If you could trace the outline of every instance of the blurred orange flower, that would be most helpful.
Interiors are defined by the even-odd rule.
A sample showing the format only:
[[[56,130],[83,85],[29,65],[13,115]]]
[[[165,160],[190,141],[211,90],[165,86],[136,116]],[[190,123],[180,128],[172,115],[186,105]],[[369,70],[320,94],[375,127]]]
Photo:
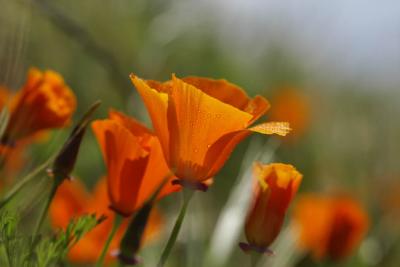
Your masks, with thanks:
[[[112,110],[109,115],[109,119],[93,121],[92,128],[99,142],[107,168],[108,174],[107,179],[108,187],[108,191],[112,208],[122,215],[128,216],[141,207],[152,195],[164,181],[167,177],[170,180],[164,186],[158,196],[160,198],[180,189],[178,185],[172,185],[171,181],[174,177],[170,173],[163,156],[161,146],[158,139],[144,126],[135,120],[121,113]]]
[[[293,166],[280,163],[276,163],[265,165],[255,162],[253,174],[254,178],[257,182],[254,191],[253,202],[247,217],[245,227],[245,234],[249,245],[241,243],[241,246],[244,250],[251,249],[261,252],[268,251],[268,248],[278,235],[282,226],[287,208],[295,195],[302,180],[302,176]]]
[[[84,236],[69,252],[68,257],[72,262],[89,264],[96,262],[100,254],[108,236],[112,228],[115,213],[108,208],[109,204],[107,193],[107,187],[106,180],[102,179],[97,184],[92,195],[88,194],[83,185],[78,180],[74,181],[67,180],[60,186],[50,207],[50,216],[52,224],[54,228],[66,228],[71,219],[87,214],[95,213],[98,215],[104,215],[108,218]],[[158,233],[161,227],[163,219],[157,210],[153,209],[146,227],[143,239],[143,244],[154,238]],[[113,261],[112,252],[118,250],[119,244],[128,225],[128,219],[125,219],[112,240],[107,256],[106,261],[108,262]]]
[[[272,100],[273,105],[270,112],[269,117],[272,120],[285,121],[289,122],[292,132],[288,135],[286,140],[293,140],[302,135],[307,129],[309,125],[310,121],[310,106],[307,98],[296,88],[287,87],[278,91],[278,92]]]
[[[9,102],[12,95],[9,89],[5,87],[0,85],[0,110],[7,106]]]
[[[295,207],[294,216],[294,220],[300,228],[300,246],[305,249],[310,251],[315,259],[319,260],[323,258],[328,258],[332,260],[340,260],[345,258],[351,254],[358,245],[367,231],[368,225],[368,217],[366,213],[358,202],[348,196],[329,196],[314,194],[305,194],[299,198],[298,202]]]
[[[180,79],[173,75],[171,80],[163,83],[155,81],[145,81],[132,74],[131,79],[142,98],[148,110],[156,133],[159,138],[167,161],[170,168],[183,183],[198,184],[215,175],[222,167],[237,144],[253,132],[258,132],[264,134],[274,134],[285,135],[290,131],[288,123],[276,122],[268,122],[249,127],[268,110],[269,104],[266,99],[260,96],[250,99],[242,89],[224,80],[214,80],[205,78],[191,77]]]
[[[76,108],[76,100],[74,95],[70,88],[65,84],[63,79],[58,73],[49,70],[44,72],[39,71],[38,69],[33,68],[28,71],[27,80],[21,91],[16,94],[11,101],[10,106],[10,120],[5,135],[7,140],[12,142],[31,135],[43,130],[63,127],[69,123],[72,115]]]

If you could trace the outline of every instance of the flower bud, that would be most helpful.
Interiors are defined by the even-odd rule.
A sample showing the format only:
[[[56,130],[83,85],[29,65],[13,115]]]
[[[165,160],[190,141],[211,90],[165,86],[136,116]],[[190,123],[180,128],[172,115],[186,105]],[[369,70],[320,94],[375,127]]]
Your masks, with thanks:
[[[254,195],[252,204],[246,220],[245,229],[245,233],[250,249],[258,252],[262,251],[269,252],[268,248],[278,235],[281,229],[288,206],[296,193],[303,176],[293,167],[294,166],[278,163],[266,165],[255,163],[253,175],[257,182],[253,192]]]

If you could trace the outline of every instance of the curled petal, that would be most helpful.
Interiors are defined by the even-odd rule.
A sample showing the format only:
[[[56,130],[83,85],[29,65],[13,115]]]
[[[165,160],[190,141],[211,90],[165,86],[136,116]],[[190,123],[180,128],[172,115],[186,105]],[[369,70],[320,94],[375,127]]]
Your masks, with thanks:
[[[288,122],[267,122],[266,123],[262,123],[252,127],[251,127],[247,129],[254,132],[257,132],[263,134],[269,134],[267,135],[275,134],[283,136],[287,135],[290,131],[291,129]]]
[[[160,92],[152,88],[145,82],[136,76],[131,73],[131,79],[136,88],[141,96],[146,106],[152,120],[154,129],[156,133],[160,140],[165,156],[168,157],[169,145],[169,137],[167,120],[168,94]]]
[[[251,121],[250,120],[249,125],[256,121],[258,119],[267,112],[270,107],[270,105],[268,101],[263,97],[258,95],[253,99],[250,100],[244,110],[244,111],[249,113],[253,115],[253,117]]]
[[[223,102],[231,105],[239,109],[243,110],[247,106],[249,102],[249,98],[243,89],[223,79],[216,80],[207,78],[197,77],[186,77],[181,79],[186,83],[190,84],[199,89],[208,95],[213,97]]]
[[[133,118],[129,117],[122,113],[114,110],[109,111],[109,118],[114,121],[122,125],[126,128],[134,135],[139,137],[141,136],[148,135],[152,135],[152,133],[148,128],[138,121]]]

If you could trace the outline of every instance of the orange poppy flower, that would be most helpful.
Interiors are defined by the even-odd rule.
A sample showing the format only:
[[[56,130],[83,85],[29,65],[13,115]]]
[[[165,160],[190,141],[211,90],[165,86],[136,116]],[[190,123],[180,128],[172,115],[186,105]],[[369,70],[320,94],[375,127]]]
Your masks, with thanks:
[[[105,215],[107,218],[101,224],[97,226],[84,236],[76,245],[72,247],[68,255],[69,260],[76,263],[84,263],[88,264],[96,262],[100,254],[112,228],[115,213],[108,208],[109,204],[107,193],[107,188],[106,180],[103,179],[99,181],[94,190],[93,195],[89,195],[80,181],[71,181],[67,180],[60,186],[50,207],[50,216],[52,224],[54,228],[66,228],[71,219],[87,214],[95,213],[98,215]],[[161,227],[163,218],[155,208],[151,214],[144,233],[143,243],[151,241],[158,233]],[[118,250],[120,242],[128,225],[128,219],[125,219],[113,239],[106,257],[106,262],[110,263],[113,259],[112,252]]]
[[[156,137],[144,126],[135,120],[119,112],[111,111],[109,115],[109,119],[93,121],[92,128],[98,140],[106,163],[108,174],[107,179],[108,187],[108,191],[112,208],[119,213],[126,216],[131,214],[142,206],[152,195],[164,181],[168,176],[171,181],[173,179],[163,157],[160,143]],[[158,198],[165,196],[180,189],[179,186],[174,185],[169,181],[164,186],[160,192]]]
[[[300,91],[293,88],[288,87],[280,90],[275,96],[272,100],[273,106],[269,115],[270,120],[280,120],[289,122],[290,126],[293,130],[286,140],[293,140],[302,135],[306,130],[310,122],[310,106],[308,101],[305,96],[300,93]]]
[[[260,96],[250,99],[242,89],[224,80],[214,80],[205,78],[191,77],[179,79],[173,75],[172,80],[162,83],[154,81],[145,81],[132,74],[131,79],[142,98],[148,110],[156,133],[161,143],[168,165],[178,178],[190,184],[198,184],[214,176],[222,167],[237,144],[253,132],[258,132],[264,134],[273,134],[286,135],[290,129],[287,123],[269,122],[250,127],[252,123],[262,116],[270,108],[267,100]]]
[[[268,248],[278,235],[282,226],[287,208],[295,195],[302,179],[302,175],[292,166],[287,164],[275,163],[267,165],[255,163],[253,175],[257,182],[254,191],[253,201],[245,223],[245,234],[249,244],[240,243],[240,246],[244,251],[253,250],[260,252],[268,252]]]
[[[362,239],[366,232],[368,227],[368,216],[358,202],[347,196],[339,196],[335,197],[313,194],[306,194],[300,198],[295,208],[294,219],[300,228],[300,245],[302,248],[310,251],[315,259],[319,260],[323,258],[328,258],[332,260],[340,260],[345,258],[351,254]]]
[[[43,130],[62,127],[68,124],[76,107],[76,100],[74,95],[68,86],[64,82],[63,78],[57,73],[49,70],[44,72],[39,71],[38,69],[33,68],[29,70],[26,83],[20,92],[15,95],[11,102],[10,121],[5,134],[8,141],[14,141],[26,137]]]

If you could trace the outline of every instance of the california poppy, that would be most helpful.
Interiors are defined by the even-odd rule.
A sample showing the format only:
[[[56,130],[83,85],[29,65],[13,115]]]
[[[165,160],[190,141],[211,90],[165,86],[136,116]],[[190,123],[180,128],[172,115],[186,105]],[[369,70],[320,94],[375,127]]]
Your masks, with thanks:
[[[290,129],[287,123],[275,122],[267,122],[251,127],[252,123],[262,116],[269,108],[269,104],[266,99],[260,96],[250,99],[242,89],[224,80],[214,80],[205,78],[191,77],[180,79],[173,75],[171,80],[163,83],[152,81],[145,81],[132,74],[131,79],[142,98],[148,110],[156,133],[162,146],[168,165],[178,178],[189,184],[198,184],[214,176],[222,167],[237,144],[253,132],[258,132],[264,134],[273,134],[286,135]]]
[[[245,251],[250,249],[260,252],[267,252],[268,248],[278,235],[282,226],[287,208],[292,200],[297,191],[302,179],[302,175],[291,165],[276,163],[265,165],[256,162],[254,166],[253,176],[256,181],[253,193],[253,200],[245,224],[245,233],[248,244],[240,243],[241,246]]]
[[[351,254],[360,242],[367,231],[368,225],[368,216],[357,201],[348,196],[329,196],[314,194],[305,194],[299,198],[294,211],[294,221],[298,226],[300,230],[300,246],[310,252],[317,261],[326,258],[333,260],[340,260],[345,258]]]
[[[100,145],[107,168],[108,175],[107,176],[108,192],[112,208],[120,214],[127,216],[131,214],[139,208],[145,203],[167,178],[170,179],[164,185],[158,196],[160,198],[180,189],[178,185],[172,185],[171,180],[174,179],[167,166],[164,159],[159,141],[147,128],[135,120],[121,113],[115,111],[111,111],[108,119],[93,121],[92,127],[95,134]]]
[[[74,95],[70,88],[65,83],[62,77],[58,73],[49,70],[44,72],[37,70],[39,69],[31,68],[28,73],[26,82],[21,91],[16,94],[12,99],[10,105],[10,120],[5,135],[7,141],[15,142],[17,140],[31,135],[43,130],[62,127],[68,124],[76,107],[76,100]]]
[[[52,203],[50,209],[50,216],[52,224],[54,228],[65,228],[72,219],[85,214],[95,213],[98,215],[106,215],[106,219],[83,237],[76,245],[71,248],[68,257],[72,262],[81,263],[92,263],[96,262],[106,241],[108,235],[112,228],[115,213],[108,208],[109,205],[106,180],[102,178],[95,187],[93,194],[89,194],[82,183],[77,180],[71,181],[67,180],[60,186]],[[146,243],[155,237],[159,231],[162,224],[162,217],[155,208],[150,216],[144,235],[143,242]],[[128,225],[128,219],[125,219],[113,239],[106,257],[106,261],[109,262],[113,259],[111,252],[118,250],[120,241]]]

